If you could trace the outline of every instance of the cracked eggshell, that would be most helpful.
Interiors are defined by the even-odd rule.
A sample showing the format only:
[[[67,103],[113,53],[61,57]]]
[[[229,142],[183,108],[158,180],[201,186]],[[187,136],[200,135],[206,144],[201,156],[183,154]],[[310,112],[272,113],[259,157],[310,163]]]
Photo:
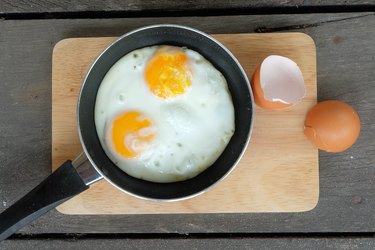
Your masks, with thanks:
[[[289,58],[276,55],[271,55],[264,59],[262,63],[257,67],[252,77],[251,84],[254,95],[255,104],[265,109],[274,110],[288,107],[296,104],[305,96],[306,92],[303,75],[297,64]]]
[[[360,133],[360,120],[356,111],[349,105],[343,102],[334,100],[327,101],[324,101],[317,104],[307,112],[305,121],[304,134],[320,149],[329,152],[341,152],[347,149],[353,145],[357,139]]]

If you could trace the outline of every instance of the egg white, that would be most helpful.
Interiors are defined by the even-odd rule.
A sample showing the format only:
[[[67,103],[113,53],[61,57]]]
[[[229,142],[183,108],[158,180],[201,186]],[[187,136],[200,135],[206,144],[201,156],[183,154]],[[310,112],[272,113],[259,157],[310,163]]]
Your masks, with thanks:
[[[192,72],[192,83],[189,89],[183,94],[173,98],[165,99],[155,96],[149,89],[144,76],[144,72],[148,61],[160,46],[152,46],[133,51],[123,57],[114,64],[104,77],[97,94],[95,108],[95,123],[99,139],[104,150],[108,156],[118,167],[131,176],[149,181],[166,183],[189,179],[197,175],[215,162],[227,145],[234,132],[234,108],[225,78],[214,66],[198,53],[192,50],[183,48],[189,59]],[[126,159],[115,151],[108,133],[109,125],[114,118],[123,112],[136,110],[152,121],[156,132],[155,138],[146,151],[134,158]]]

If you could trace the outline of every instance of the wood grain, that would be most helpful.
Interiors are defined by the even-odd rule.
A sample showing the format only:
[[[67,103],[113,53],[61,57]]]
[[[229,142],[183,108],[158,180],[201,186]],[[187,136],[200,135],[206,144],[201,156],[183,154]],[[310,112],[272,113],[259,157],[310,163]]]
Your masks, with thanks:
[[[70,37],[80,37],[117,36],[143,25],[163,23],[173,23],[191,26],[209,33],[243,33],[254,32],[261,27],[276,29],[280,31],[300,31],[308,34],[314,39],[317,48],[318,100],[337,99],[347,102],[357,110],[361,119],[362,130],[359,138],[355,145],[348,150],[339,154],[319,153],[320,198],[317,207],[311,211],[302,213],[236,213],[214,214],[102,215],[71,216],[52,211],[20,231],[21,234],[38,236],[45,233],[60,237],[65,234],[107,233],[116,235],[118,233],[141,234],[157,233],[166,238],[169,234],[216,233],[241,233],[336,232],[375,232],[375,183],[373,177],[375,173],[375,115],[375,80],[373,76],[375,65],[374,54],[375,38],[370,31],[375,25],[375,14],[371,13],[353,13],[285,15],[268,15],[144,18],[46,20],[0,21],[0,211],[2,211],[42,181],[51,171],[51,61],[53,48],[58,41]],[[34,240],[24,240],[25,244]]]
[[[249,147],[235,170],[226,179],[211,190],[197,197],[184,201],[168,203],[147,201],[132,197],[119,191],[104,180],[94,185],[88,190],[57,207],[60,212],[68,214],[142,214],[165,213],[202,213],[253,212],[298,212],[310,210],[317,205],[319,194],[318,151],[303,134],[303,125],[306,112],[316,103],[317,94],[316,85],[316,52],[313,39],[302,33],[251,34],[213,35],[231,50],[241,63],[250,79],[257,64],[268,55],[275,54],[286,56],[297,62],[303,73],[307,90],[307,94],[301,103],[287,110],[270,112],[262,110],[256,106],[254,127]],[[99,53],[115,39],[113,38],[73,38],[60,41],[54,48],[52,70],[52,166],[54,170],[67,159],[74,158],[82,150],[76,131],[76,103],[81,83],[88,68]]]
[[[372,237],[321,237],[288,237],[284,236],[276,237],[259,236],[251,237],[231,237],[227,238],[223,237],[188,237],[190,236],[171,238],[110,238],[87,238],[80,236],[61,239],[50,239],[48,238],[27,240],[23,239],[13,239],[0,242],[0,248],[3,250],[27,250],[34,249],[43,250],[78,249],[82,250],[103,249],[135,249],[172,250],[179,249],[183,250],[200,249],[255,249],[259,250],[280,249],[296,250],[307,249],[345,249],[349,250],[354,249],[375,249],[375,239]]]
[[[162,0],[127,0],[123,1],[111,0],[106,1],[96,0],[81,0],[72,2],[71,0],[46,0],[40,1],[18,0],[2,0],[0,3],[0,14],[21,14],[26,14],[32,17],[32,14],[51,18],[77,14],[76,17],[82,16],[91,17],[93,12],[100,13],[108,13],[109,16],[128,15],[132,13],[140,15],[164,15],[176,13],[202,13],[202,11],[210,13],[223,14],[228,13],[248,11],[250,15],[258,12],[283,13],[305,11],[331,11],[345,9],[354,11],[358,6],[363,10],[371,11],[374,7],[374,2],[367,0],[352,0],[343,2],[331,0],[319,1],[289,0],[282,1],[274,0],[265,1],[261,0],[239,0],[235,1],[215,0],[184,1]]]

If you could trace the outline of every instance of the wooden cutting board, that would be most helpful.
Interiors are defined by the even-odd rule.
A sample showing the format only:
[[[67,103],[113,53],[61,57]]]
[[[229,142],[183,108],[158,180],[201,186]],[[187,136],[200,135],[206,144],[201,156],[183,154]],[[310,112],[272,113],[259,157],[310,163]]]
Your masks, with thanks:
[[[318,151],[308,140],[303,133],[303,125],[306,112],[316,103],[317,97],[316,70],[316,50],[314,42],[309,36],[301,33],[273,33],[269,34],[222,34],[213,36],[225,45],[239,60],[250,79],[255,68],[267,55],[276,54],[286,56],[295,61],[301,67],[307,90],[307,95],[299,104],[286,110],[278,111],[265,111],[255,107],[255,121],[250,144],[242,159],[234,171],[223,181],[207,192],[197,197],[184,201],[163,203],[142,200],[121,192],[104,180],[97,182],[86,191],[59,206],[57,210],[66,214],[146,214],[169,213],[235,213],[258,212],[300,212],[310,210],[316,206],[319,196]],[[72,159],[82,151],[76,128],[76,107],[79,90],[83,79],[90,65],[100,52],[116,38],[112,37],[103,38],[73,38],[60,41],[53,50],[52,81],[52,170],[68,159]]]

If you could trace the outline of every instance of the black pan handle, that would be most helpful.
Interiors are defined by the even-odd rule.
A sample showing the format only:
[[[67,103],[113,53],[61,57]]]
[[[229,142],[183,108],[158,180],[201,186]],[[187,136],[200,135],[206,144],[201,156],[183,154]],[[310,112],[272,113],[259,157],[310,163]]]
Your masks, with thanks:
[[[69,160],[63,164],[54,172],[41,183],[31,191],[7,209],[2,213],[0,215],[0,241],[4,240],[17,231],[65,201],[89,188],[90,184],[102,178],[89,163],[88,163],[87,159],[79,162],[78,166],[82,168],[76,168],[76,165]],[[84,158],[86,158],[81,155],[75,160]]]

